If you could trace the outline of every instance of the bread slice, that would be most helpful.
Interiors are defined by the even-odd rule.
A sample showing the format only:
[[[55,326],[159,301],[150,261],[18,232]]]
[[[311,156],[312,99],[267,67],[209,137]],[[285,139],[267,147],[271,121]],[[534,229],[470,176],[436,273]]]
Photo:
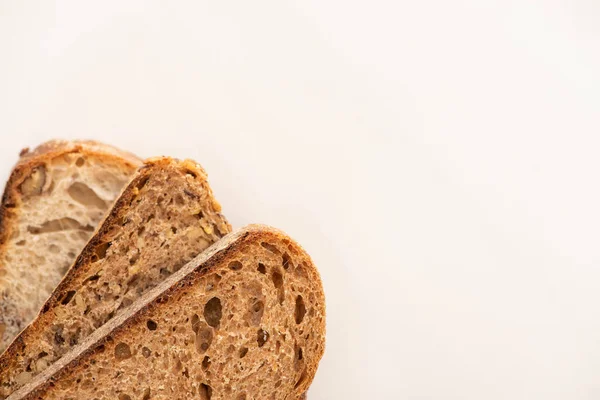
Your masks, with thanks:
[[[107,323],[119,310],[128,306],[141,295],[163,280],[231,230],[230,226],[220,213],[221,207],[214,198],[203,169],[192,161],[180,161],[164,157],[146,161],[123,192],[95,234],[77,258],[75,263],[47,301],[35,321],[20,334],[0,357],[0,398],[4,398],[57,360],[96,329]]]
[[[137,157],[104,144],[88,141],[71,142],[67,141],[52,141],[43,144],[33,151],[24,149],[8,180],[0,208],[0,354],[25,325],[31,322],[43,304],[90,237],[104,214],[141,163]]]
[[[319,275],[310,258],[301,247],[282,232],[263,226],[250,226],[227,236],[146,294],[121,313],[89,336],[62,359],[12,395],[9,400],[36,399],[181,399],[196,398],[205,400],[234,399],[295,399],[301,397],[314,377],[325,347],[325,299]]]

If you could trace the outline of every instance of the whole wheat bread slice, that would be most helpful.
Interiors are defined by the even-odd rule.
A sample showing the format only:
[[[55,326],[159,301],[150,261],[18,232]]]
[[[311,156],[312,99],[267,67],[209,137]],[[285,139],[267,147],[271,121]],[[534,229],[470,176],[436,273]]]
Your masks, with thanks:
[[[77,258],[75,263],[47,301],[35,321],[20,334],[0,357],[0,398],[4,398],[47,368],[95,330],[114,317],[119,310],[128,306],[141,295],[163,280],[232,229],[220,212],[220,206],[214,198],[203,169],[194,162],[162,157],[146,161],[117,200],[98,230]]]
[[[36,399],[181,399],[198,398],[204,400],[233,399],[237,400],[264,399],[280,400],[300,398],[312,381],[325,347],[325,299],[319,275],[310,258],[302,248],[282,232],[263,226],[250,226],[227,236],[143,296],[124,311],[95,331],[63,358],[9,397],[9,400]]]
[[[0,207],[0,354],[25,325],[31,321],[93,233],[99,222],[141,162],[137,157],[107,145],[90,141],[53,141],[42,144],[33,151],[24,149],[8,180]]]

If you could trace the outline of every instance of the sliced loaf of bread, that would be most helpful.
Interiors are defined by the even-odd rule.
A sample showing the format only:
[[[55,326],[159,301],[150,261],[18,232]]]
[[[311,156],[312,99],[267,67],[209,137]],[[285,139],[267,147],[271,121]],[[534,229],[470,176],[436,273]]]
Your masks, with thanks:
[[[0,398],[4,398],[47,368],[96,329],[102,326],[143,294],[166,278],[232,229],[220,212],[220,206],[213,196],[206,174],[198,164],[189,160],[181,161],[163,157],[147,160],[124,190],[105,219],[46,303],[33,323],[23,330],[0,357]]]
[[[43,399],[196,399],[207,400],[235,399],[288,400],[300,398],[312,381],[325,347],[325,299],[319,275],[310,258],[302,248],[282,232],[263,226],[250,226],[227,236],[172,275],[86,338],[64,357],[10,396],[8,400]]]
[[[112,204],[141,162],[137,157],[104,144],[88,141],[52,141],[43,144],[32,151],[24,149],[8,180],[0,208],[0,354],[17,334],[33,319],[90,237],[107,210]]]

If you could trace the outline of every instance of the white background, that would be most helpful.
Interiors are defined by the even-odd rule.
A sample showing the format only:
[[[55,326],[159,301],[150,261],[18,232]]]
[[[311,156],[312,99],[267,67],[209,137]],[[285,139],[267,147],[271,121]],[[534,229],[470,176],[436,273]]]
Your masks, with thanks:
[[[251,222],[267,223],[288,231],[312,254],[323,276],[328,302],[328,348],[310,392],[310,399],[517,399],[600,399],[600,4],[594,0],[327,1],[323,0],[189,1],[0,1],[0,178],[6,178],[19,150],[50,138],[96,138],[146,156],[165,155],[196,159],[207,169],[213,188],[231,222],[238,227]]]

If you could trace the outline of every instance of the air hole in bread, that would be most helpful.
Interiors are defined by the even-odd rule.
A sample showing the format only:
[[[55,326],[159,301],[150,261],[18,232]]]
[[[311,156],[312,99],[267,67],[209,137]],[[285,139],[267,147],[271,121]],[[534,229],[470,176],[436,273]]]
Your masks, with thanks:
[[[186,174],[190,175],[194,178],[197,178],[197,173],[195,171],[188,169],[184,172],[186,172]]]
[[[25,196],[30,196],[37,195],[41,194],[41,193],[46,181],[46,170],[45,166],[41,165],[34,169],[30,175],[23,181],[19,187],[20,192]]]
[[[94,227],[90,225],[82,226],[77,220],[70,218],[66,217],[60,219],[52,220],[44,222],[41,226],[28,226],[27,229],[28,232],[35,235],[40,234],[57,232],[69,230],[73,230],[80,229],[89,232],[94,232]]]
[[[303,320],[306,313],[306,307],[303,299],[301,295],[296,296],[295,311],[295,320],[296,324],[300,324]]]
[[[199,321],[198,326],[198,330],[195,337],[195,346],[196,350],[199,354],[203,354],[207,351],[211,344],[213,339],[213,329],[208,326],[204,321]]]
[[[203,212],[201,211],[203,210],[199,210],[195,212],[192,215],[196,217],[197,219],[201,220],[204,216]]]
[[[238,395],[236,400],[246,400],[247,398],[246,394],[244,393]]]
[[[15,245],[20,246],[24,246],[26,244],[26,240],[21,240],[15,243],[17,244]]]
[[[140,254],[140,250],[138,249],[136,249],[134,253],[131,256],[129,260],[129,264],[132,265],[133,265],[139,260]]]
[[[60,247],[54,244],[50,244],[48,248],[49,252],[53,254],[59,254],[60,252]]]
[[[261,246],[271,252],[275,254],[282,254],[276,246],[266,242],[261,242]]]
[[[175,362],[175,364],[173,366],[173,371],[177,373],[183,369],[183,366],[181,360],[177,359]]]
[[[195,193],[189,190],[185,189],[183,189],[183,191],[186,195],[187,196],[195,200],[199,199],[199,196]]]
[[[140,190],[146,185],[149,180],[149,176],[146,176],[139,181],[136,186],[137,189]]]
[[[146,388],[143,393],[142,398],[142,400],[149,400],[150,398],[151,392],[150,388]]]
[[[232,270],[236,271],[241,270],[243,266],[241,262],[236,260],[229,263],[229,268]]]
[[[132,400],[130,396],[126,394],[120,394],[118,398],[120,400]]]
[[[308,279],[308,276],[306,270],[306,265],[304,264],[300,265],[299,265],[294,269],[294,273],[299,277],[303,279]]]
[[[80,157],[76,160],[75,165],[78,167],[82,167],[85,163],[85,159],[82,157]]]
[[[152,320],[148,320],[147,323],[147,328],[152,331],[155,331],[157,328],[157,324],[156,322]]]
[[[264,264],[262,263],[258,263],[258,267],[257,269],[260,273],[265,274],[266,274],[266,268]]]
[[[294,344],[294,350],[295,358],[296,362],[295,363],[296,369],[300,369],[300,365],[304,365],[299,362],[303,360],[303,349],[297,345],[296,341]]]
[[[54,339],[55,343],[59,345],[59,346],[65,343],[65,339],[63,338],[62,333],[63,328],[62,327],[58,327],[60,328],[55,332],[54,337]]]
[[[298,380],[295,385],[295,389],[296,389],[305,381],[307,376],[306,369],[306,367],[302,372]]]
[[[197,335],[200,327],[200,320],[198,315],[196,314],[194,314],[191,319],[191,323],[193,332]]]
[[[100,277],[100,275],[98,273],[87,278],[86,279],[83,283],[86,284],[88,282],[92,282],[97,281]]]
[[[212,396],[212,388],[209,386],[203,383],[202,383],[199,388],[199,396],[201,400],[210,400]]]
[[[222,316],[222,307],[220,299],[217,297],[212,297],[206,304],[204,308],[204,317],[206,322],[212,327],[216,328],[220,323]]]
[[[111,244],[110,242],[99,244],[95,249],[96,260],[104,259],[106,256],[107,251]]]
[[[264,303],[261,301],[257,301],[253,306],[253,312],[258,313],[262,313],[264,310]]]
[[[239,352],[239,358],[244,358],[248,352],[248,348],[246,347],[242,347]]]
[[[260,325],[261,320],[264,313],[264,302],[261,300],[256,298],[252,298],[250,302],[250,318],[249,323],[254,326]]]
[[[269,333],[266,331],[262,329],[259,329],[257,333],[257,342],[259,347],[263,347],[266,342],[268,341],[269,337]]]
[[[149,348],[145,347],[143,347],[142,350],[142,356],[145,358],[149,358],[151,354],[151,350]]]
[[[277,271],[274,271],[272,275],[272,280],[274,284],[277,289],[281,289],[283,286],[283,278],[282,274]]]
[[[74,182],[67,190],[68,195],[76,202],[81,204],[88,208],[106,209],[106,202],[97,195],[96,192],[87,185],[81,182]]]
[[[115,357],[118,360],[124,360],[130,358],[132,355],[129,345],[125,343],[121,342],[122,343],[117,344],[114,351]]]
[[[293,264],[290,257],[288,253],[283,253],[282,257],[283,259],[283,260],[282,264],[283,268],[287,270],[290,266],[293,266]]]
[[[285,289],[283,283],[283,275],[278,271],[274,271],[272,275],[272,280],[274,284],[278,291],[278,300],[280,304],[284,304],[283,303],[285,299]]]
[[[63,305],[67,305],[72,299],[75,296],[76,292],[77,291],[68,291],[63,297],[61,300],[61,304]]]
[[[230,344],[226,350],[227,355],[229,356],[235,352],[235,346],[231,344]]]
[[[205,356],[203,359],[202,364],[201,364],[203,369],[205,370],[209,368],[210,366],[211,361],[209,356]]]

